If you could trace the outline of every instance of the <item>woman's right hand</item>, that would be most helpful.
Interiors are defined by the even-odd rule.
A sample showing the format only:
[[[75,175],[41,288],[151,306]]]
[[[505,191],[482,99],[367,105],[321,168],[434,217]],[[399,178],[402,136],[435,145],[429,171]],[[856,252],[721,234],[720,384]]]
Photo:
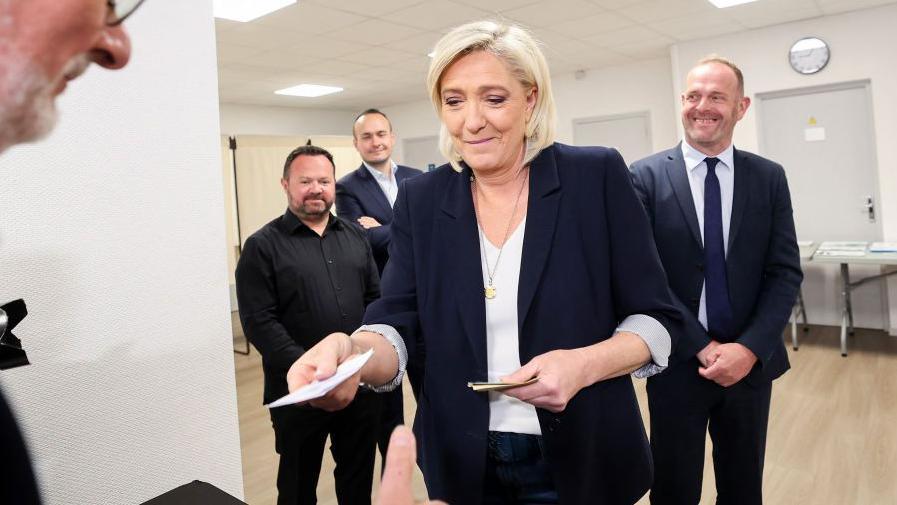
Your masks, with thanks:
[[[338,366],[356,353],[357,349],[352,340],[346,333],[332,333],[304,353],[290,368],[287,374],[288,389],[291,393],[300,388],[316,380],[323,380],[334,375]],[[347,379],[325,395],[309,402],[311,406],[328,411],[336,411],[345,408],[354,398],[361,382],[360,371]]]

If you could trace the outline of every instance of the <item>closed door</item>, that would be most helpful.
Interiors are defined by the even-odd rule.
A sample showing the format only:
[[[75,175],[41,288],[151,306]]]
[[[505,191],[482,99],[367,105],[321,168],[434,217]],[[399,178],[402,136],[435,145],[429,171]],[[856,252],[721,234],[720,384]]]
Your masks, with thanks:
[[[781,95],[759,96],[759,108],[761,151],[767,157],[783,165],[791,188],[795,222],[799,238],[803,240],[873,241],[881,239],[881,231],[876,206],[877,171],[869,92],[865,82],[847,87],[825,88]]]
[[[631,114],[588,118],[574,120],[573,130],[574,144],[578,146],[601,146],[612,147],[618,150],[628,165],[652,154],[652,145],[648,112],[640,112]]]
[[[877,170],[869,82],[856,83],[761,95],[757,99],[760,148],[761,154],[783,165],[788,179],[798,239],[806,241],[880,241],[881,230],[877,207]],[[805,277],[802,289],[811,323],[835,325],[840,323],[841,305],[841,281],[838,266],[811,263],[803,265]],[[855,322],[858,327],[881,328],[885,323],[882,308],[887,301],[887,293],[877,282],[856,289],[852,296]],[[878,273],[880,268],[854,265],[849,268],[854,279]]]

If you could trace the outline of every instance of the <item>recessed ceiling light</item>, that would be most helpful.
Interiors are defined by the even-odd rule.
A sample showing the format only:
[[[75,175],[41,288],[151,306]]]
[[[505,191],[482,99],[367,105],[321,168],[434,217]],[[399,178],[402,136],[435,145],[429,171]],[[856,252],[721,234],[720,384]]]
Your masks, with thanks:
[[[757,1],[758,0],[709,0],[709,2],[718,8],[725,8],[738,5],[749,3]]]
[[[435,57],[435,51],[432,51],[428,53],[427,56],[432,59],[433,58]]]
[[[304,97],[317,97],[339,92],[343,91],[343,88],[339,87],[321,85],[311,84],[301,84],[296,86],[291,87],[275,91],[275,94],[284,95]]]
[[[215,17],[241,22],[248,22],[290,5],[296,4],[298,0],[213,0],[213,12]]]

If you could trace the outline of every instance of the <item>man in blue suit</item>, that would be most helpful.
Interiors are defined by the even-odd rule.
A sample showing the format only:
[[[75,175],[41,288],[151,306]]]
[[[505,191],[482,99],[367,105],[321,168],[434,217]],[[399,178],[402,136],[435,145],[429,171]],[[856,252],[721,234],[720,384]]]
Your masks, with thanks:
[[[363,161],[361,166],[338,181],[336,187],[336,204],[338,216],[351,222],[357,222],[365,229],[379,272],[381,276],[388,258],[388,247],[390,240],[390,228],[393,218],[393,208],[398,192],[399,185],[403,180],[422,174],[420,170],[396,164],[391,158],[395,137],[390,121],[385,114],[376,109],[368,109],[357,116],[353,126],[353,143]],[[383,406],[378,445],[384,460],[390,435],[397,425],[404,424],[402,391],[400,387],[395,390],[383,395]],[[416,388],[418,374],[413,364],[409,371],[409,378],[412,382],[412,387]]]
[[[377,109],[368,109],[357,116],[353,126],[353,144],[364,162],[359,168],[340,179],[337,183],[336,207],[339,217],[358,223],[366,230],[366,234],[372,246],[375,259],[381,274],[388,258],[388,247],[390,239],[390,225],[393,219],[393,208],[398,192],[398,188],[402,181],[421,174],[419,169],[398,165],[391,159],[392,151],[395,141],[395,134],[386,115]]]
[[[701,496],[706,431],[710,428],[718,504],[762,504],[762,477],[772,381],[790,367],[781,335],[802,282],[789,190],[783,168],[777,163],[732,147],[733,130],[751,103],[744,95],[743,74],[732,62],[713,55],[700,61],[689,73],[681,102],[685,140],[678,146],[632,164],[632,180],[652,223],[656,244],[672,290],[686,318],[686,328],[667,370],[648,379],[652,450],[656,474],[651,493],[651,504],[697,504]]]

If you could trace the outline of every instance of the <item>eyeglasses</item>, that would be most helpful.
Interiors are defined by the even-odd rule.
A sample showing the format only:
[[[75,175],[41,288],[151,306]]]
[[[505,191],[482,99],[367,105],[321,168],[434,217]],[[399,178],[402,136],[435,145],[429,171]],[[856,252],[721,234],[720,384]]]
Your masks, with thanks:
[[[109,8],[106,24],[109,26],[115,26],[120,24],[128,17],[142,4],[144,0],[107,0],[107,4]]]

